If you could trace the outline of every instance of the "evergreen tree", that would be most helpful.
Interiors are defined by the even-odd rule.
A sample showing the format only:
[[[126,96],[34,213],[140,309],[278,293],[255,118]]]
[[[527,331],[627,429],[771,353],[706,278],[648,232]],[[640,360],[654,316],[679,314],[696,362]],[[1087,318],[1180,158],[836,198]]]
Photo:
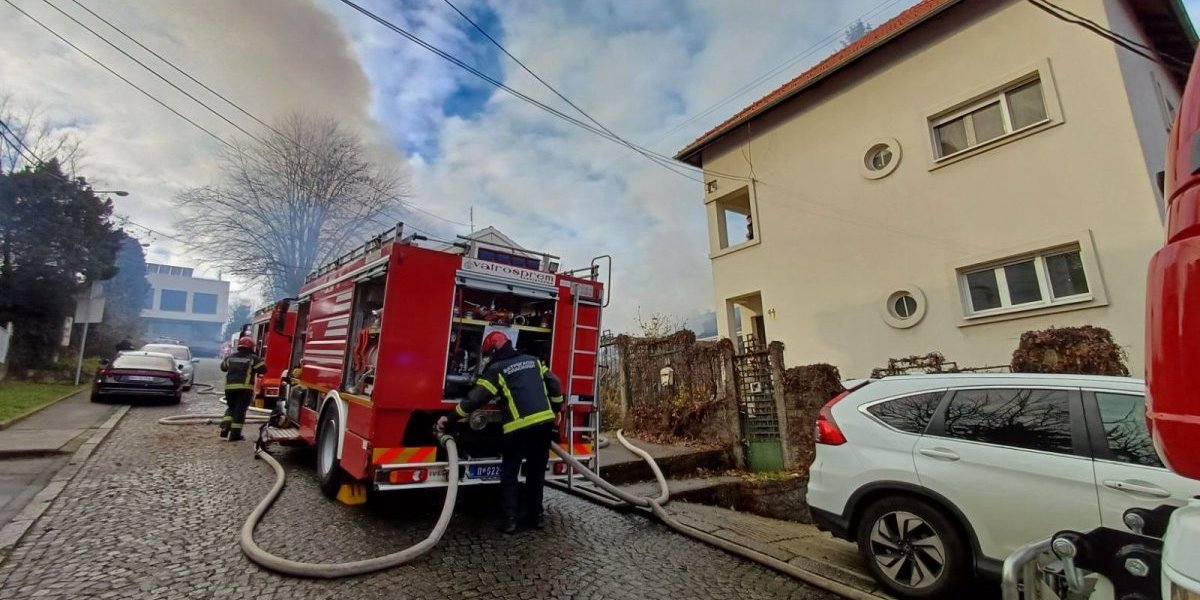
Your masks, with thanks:
[[[10,366],[17,374],[26,369],[47,367],[53,362],[65,319],[73,314],[76,295],[93,282],[111,278],[116,272],[114,262],[122,234],[111,223],[112,203],[97,196],[83,178],[68,179],[55,159],[0,176],[0,322],[16,322],[10,354]]]

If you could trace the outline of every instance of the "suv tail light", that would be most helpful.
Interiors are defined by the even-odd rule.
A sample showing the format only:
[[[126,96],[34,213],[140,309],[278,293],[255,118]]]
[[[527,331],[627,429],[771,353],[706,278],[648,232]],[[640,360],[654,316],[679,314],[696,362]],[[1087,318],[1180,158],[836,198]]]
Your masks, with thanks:
[[[840,445],[845,444],[847,440],[845,436],[838,426],[832,415],[832,407],[852,392],[848,390],[841,393],[825,404],[819,412],[816,423],[816,443],[828,445]]]

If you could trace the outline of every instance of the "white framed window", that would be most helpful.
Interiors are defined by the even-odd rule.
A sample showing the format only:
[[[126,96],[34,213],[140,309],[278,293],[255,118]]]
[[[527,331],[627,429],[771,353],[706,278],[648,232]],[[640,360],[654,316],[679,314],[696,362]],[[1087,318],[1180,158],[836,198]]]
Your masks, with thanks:
[[[1078,243],[1045,250],[983,265],[958,269],[958,278],[965,316],[969,318],[1091,301],[1096,283],[1090,281],[1083,251]]]
[[[1026,77],[977,99],[963,107],[930,119],[930,129],[935,159],[939,160],[958,155],[972,149],[1050,122],[1041,76],[1040,73]]]

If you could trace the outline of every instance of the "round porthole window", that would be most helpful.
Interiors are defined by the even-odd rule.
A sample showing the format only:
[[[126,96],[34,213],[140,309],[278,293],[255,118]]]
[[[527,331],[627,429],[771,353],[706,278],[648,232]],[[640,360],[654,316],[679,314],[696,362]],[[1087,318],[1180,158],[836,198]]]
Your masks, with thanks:
[[[894,155],[891,149],[886,145],[881,144],[873,147],[869,150],[866,156],[866,166],[869,171],[880,171],[886,168],[890,164],[893,159]]]
[[[906,286],[893,292],[886,297],[883,304],[882,317],[890,326],[897,328],[906,328],[913,327],[923,319],[926,309],[926,301],[923,292],[915,286]]]
[[[894,315],[898,318],[904,320],[911,318],[916,314],[917,308],[917,302],[915,298],[906,293],[902,293],[893,301],[892,310]]]
[[[878,179],[889,175],[896,169],[901,157],[899,142],[893,138],[881,138],[870,142],[864,151],[861,168],[861,174],[868,179]]]

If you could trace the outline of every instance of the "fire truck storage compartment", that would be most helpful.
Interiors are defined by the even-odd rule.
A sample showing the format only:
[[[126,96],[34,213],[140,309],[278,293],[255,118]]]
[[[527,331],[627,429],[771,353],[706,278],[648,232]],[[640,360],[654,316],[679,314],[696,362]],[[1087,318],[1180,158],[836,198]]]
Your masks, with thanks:
[[[444,395],[446,400],[459,400],[465,397],[473,385],[474,378],[482,372],[481,349],[483,338],[490,327],[503,331],[510,337],[516,337],[515,347],[521,351],[540,358],[546,364],[550,363],[553,335],[553,313],[556,301],[553,291],[510,286],[506,289],[485,288],[469,279],[461,279],[455,291]]]
[[[350,325],[351,327],[349,339],[350,353],[343,383],[344,389],[353,394],[359,394],[370,398],[374,388],[379,347],[386,285],[386,279],[383,270],[360,278],[355,285]]]

